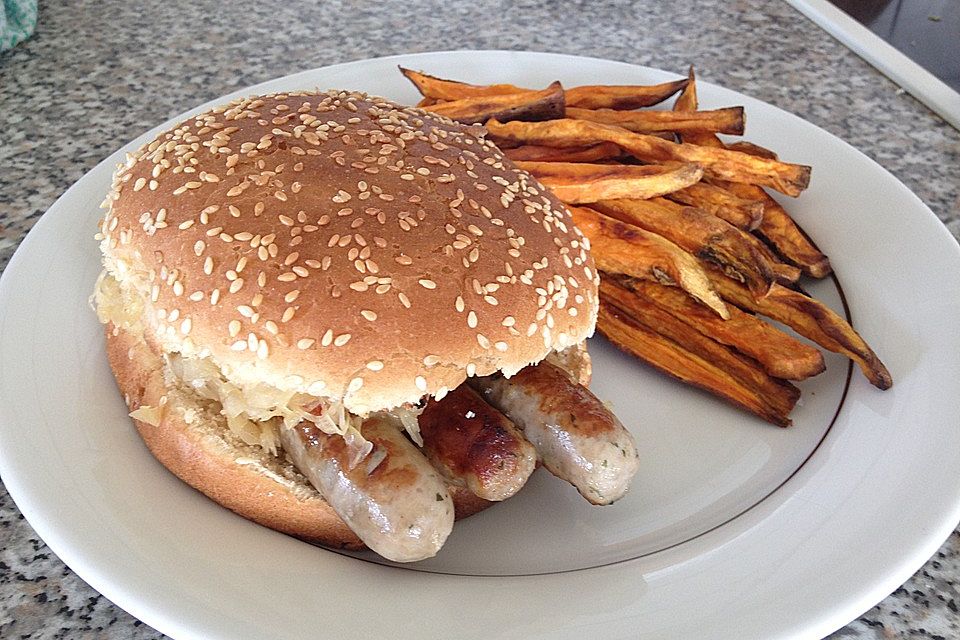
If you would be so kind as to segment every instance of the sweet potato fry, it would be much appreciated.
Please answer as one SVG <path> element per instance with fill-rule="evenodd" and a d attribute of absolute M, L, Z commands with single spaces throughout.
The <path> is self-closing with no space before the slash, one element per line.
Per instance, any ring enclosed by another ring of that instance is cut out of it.
<path fill-rule="evenodd" d="M 802 274 L 799 268 L 783 262 L 778 255 L 763 242 L 753 235 L 744 231 L 742 238 L 751 245 L 766 259 L 774 273 L 778 282 L 785 284 L 794 284 Z M 688 206 L 664 197 L 649 198 L 649 201 L 660 205 L 678 214 Z"/>
<path fill-rule="evenodd" d="M 536 177 L 562 201 L 569 204 L 590 203 L 613 198 L 648 198 L 662 195 L 695 183 L 702 177 L 702 168 L 697 164 L 649 165 L 594 164 L 555 162 L 532 162 L 520 161 L 515 164 Z"/>
<path fill-rule="evenodd" d="M 660 235 L 686 250 L 703 262 L 715 265 L 731 276 L 746 284 L 754 296 L 763 297 L 775 282 L 775 275 L 766 261 L 749 242 L 745 241 L 742 232 L 724 221 L 696 208 L 686 206 L 677 213 L 651 201 L 631 199 L 611 199 L 597 202 L 592 206 L 604 214 L 621 221 Z"/>
<path fill-rule="evenodd" d="M 730 318 L 724 321 L 680 290 L 643 280 L 607 274 L 604 281 L 611 280 L 644 298 L 705 335 L 757 361 L 770 376 L 790 380 L 801 380 L 820 374 L 825 368 L 824 360 L 820 351 L 779 330 L 755 316 L 744 312 L 734 306 L 729 306 Z"/>
<path fill-rule="evenodd" d="M 682 89 L 688 83 L 685 79 L 654 85 L 604 85 L 575 87 L 566 91 L 566 102 L 570 106 L 592 109 L 603 108 L 634 109 L 653 105 L 663 101 Z M 531 90 L 509 84 L 475 85 L 439 78 L 405 68 L 399 66 L 400 72 L 413 83 L 424 97 L 447 101 L 455 101 L 474 97 L 507 95 Z"/>
<path fill-rule="evenodd" d="M 574 222 L 589 240 L 592 248 L 591 253 L 599 269 L 607 272 L 624 274 L 639 278 L 648 279 L 667 285 L 680 287 L 723 318 L 729 317 L 726 307 L 713 289 L 708 276 L 695 258 L 665 238 L 637 227 L 617 221 L 591 209 L 569 206 Z"/>
<path fill-rule="evenodd" d="M 744 384 L 760 393 L 772 407 L 785 416 L 791 411 L 799 396 L 799 389 L 788 383 L 771 377 L 756 362 L 737 353 L 682 321 L 643 296 L 639 296 L 613 279 L 601 279 L 600 297 L 630 313 L 637 322 L 671 339 L 688 351 L 702 356 Z"/>
<path fill-rule="evenodd" d="M 743 152 L 749 154 L 774 160 L 779 160 L 778 156 L 775 152 L 750 142 L 744 141 L 739 141 L 735 142 L 725 144 L 727 149 Z"/>
<path fill-rule="evenodd" d="M 791 425 L 789 418 L 772 407 L 760 393 L 735 379 L 708 359 L 686 350 L 674 341 L 641 324 L 627 312 L 608 301 L 601 299 L 598 322 L 598 330 L 617 347 L 671 376 L 712 393 L 776 425 L 784 427 Z"/>
<path fill-rule="evenodd" d="M 618 158 L 624 154 L 616 144 L 606 142 L 582 147 L 561 148 L 533 145 L 525 145 L 503 150 L 506 156 L 515 161 L 548 162 L 594 162 Z"/>
<path fill-rule="evenodd" d="M 809 183 L 810 167 L 770 160 L 724 149 L 674 143 L 654 136 L 631 132 L 615 126 L 570 119 L 559 119 L 545 122 L 510 122 L 505 124 L 491 119 L 486 125 L 492 135 L 525 144 L 538 144 L 550 146 L 581 146 L 601 141 L 612 142 L 642 161 L 651 162 L 677 161 L 700 163 L 704 168 L 705 174 L 715 178 L 770 187 L 791 196 L 797 196 Z"/>
<path fill-rule="evenodd" d="M 655 85 L 595 85 L 575 87 L 567 90 L 566 95 L 568 106 L 586 109 L 635 109 L 654 105 L 660 103 L 684 88 L 687 83 L 687 79 L 683 79 Z"/>
<path fill-rule="evenodd" d="M 892 376 L 870 347 L 846 321 L 822 303 L 796 291 L 777 285 L 772 287 L 769 295 L 762 300 L 755 300 L 744 287 L 730 279 L 714 271 L 710 274 L 714 284 L 725 299 L 734 304 L 765 316 L 791 327 L 798 333 L 828 350 L 845 355 L 855 361 L 871 383 L 882 390 L 892 387 Z"/>
<path fill-rule="evenodd" d="M 816 278 L 824 277 L 832 272 L 829 260 L 816 246 L 783 208 L 759 186 L 720 180 L 709 181 L 743 198 L 761 200 L 764 204 L 764 216 L 755 232 L 762 237 L 785 259 L 801 268 L 804 273 Z M 728 147 L 714 134 L 693 133 L 684 136 L 684 142 L 714 148 Z"/>
<path fill-rule="evenodd" d="M 749 231 L 758 227 L 761 222 L 764 210 L 764 205 L 763 201 L 742 198 L 725 189 L 708 183 L 701 182 L 672 193 L 667 196 L 672 201 L 699 208 L 725 220 L 738 228 Z"/>
<path fill-rule="evenodd" d="M 530 121 L 562 118 L 565 110 L 563 89 L 559 82 L 555 82 L 543 90 L 491 96 L 482 96 L 441 103 L 425 107 L 428 111 L 451 118 L 465 124 L 483 123 L 492 118 L 502 121 L 523 120 Z"/>
<path fill-rule="evenodd" d="M 763 198 L 765 203 L 764 216 L 755 232 L 775 248 L 783 258 L 796 265 L 806 274 L 815 278 L 823 278 L 833 272 L 828 257 L 819 250 L 813 242 L 780 204 L 761 188 L 751 185 L 729 183 L 725 186 L 733 192 L 744 197 L 758 196 Z"/>
<path fill-rule="evenodd" d="M 698 110 L 698 99 L 694 66 L 691 64 L 688 71 L 688 82 L 677 98 L 673 107 L 673 112 L 693 112 Z"/>
<path fill-rule="evenodd" d="M 583 120 L 618 126 L 633 132 L 643 133 L 664 132 L 706 132 L 742 135 L 744 128 L 744 114 L 743 107 L 733 107 L 709 111 L 681 112 L 648 110 L 638 111 L 625 111 L 606 109 L 595 110 L 570 107 L 566 111 L 566 117 L 578 120 Z"/>
<path fill-rule="evenodd" d="M 442 101 L 455 101 L 474 97 L 503 95 L 526 92 L 530 90 L 508 84 L 482 85 L 473 85 L 461 82 L 443 79 L 402 67 L 398 67 L 403 75 L 412 82 L 424 97 Z"/>

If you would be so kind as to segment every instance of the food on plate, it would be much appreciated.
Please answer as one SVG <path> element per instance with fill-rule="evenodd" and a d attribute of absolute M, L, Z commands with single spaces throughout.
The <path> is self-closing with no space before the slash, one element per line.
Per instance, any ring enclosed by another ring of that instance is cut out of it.
<path fill-rule="evenodd" d="M 594 162 L 615 159 L 621 157 L 623 153 L 618 146 L 612 143 L 600 143 L 582 147 L 562 148 L 557 148 L 533 145 L 524 145 L 503 149 L 504 154 L 512 160 L 517 161 L 550 162 Z"/>
<path fill-rule="evenodd" d="M 609 164 L 591 164 L 579 162 L 542 162 L 516 161 L 517 166 L 534 176 L 566 204 L 594 203 L 606 199 L 627 197 L 648 198 L 670 193 L 700 180 L 703 172 L 701 166 L 690 163 L 680 163 L 668 166 L 660 165 L 648 165 L 644 166 Z"/>
<path fill-rule="evenodd" d="M 576 146 L 604 141 L 615 143 L 640 161 L 656 163 L 661 162 L 689 162 L 701 164 L 707 177 L 770 187 L 786 195 L 797 196 L 808 186 L 810 174 L 810 166 L 786 163 L 726 149 L 671 142 L 652 135 L 636 133 L 615 126 L 580 120 L 560 119 L 542 122 L 508 122 L 488 121 L 487 126 L 494 139 L 525 144 Z"/>
<path fill-rule="evenodd" d="M 545 120 L 562 117 L 564 113 L 564 92 L 558 81 L 543 90 L 491 96 L 480 96 L 423 106 L 428 111 L 451 118 L 466 124 L 483 123 L 490 119 L 513 120 Z"/>
<path fill-rule="evenodd" d="M 625 223 L 641 228 L 670 240 L 703 262 L 718 266 L 721 270 L 745 284 L 755 296 L 761 297 L 767 293 L 775 280 L 775 275 L 763 256 L 744 238 L 746 234 L 719 218 L 693 207 L 683 207 L 678 213 L 656 203 L 640 199 L 614 199 L 595 202 L 592 206 L 602 213 Z"/>
<path fill-rule="evenodd" d="M 709 276 L 696 258 L 662 236 L 604 215 L 593 209 L 571 206 L 570 210 L 577 225 L 590 241 L 593 254 L 599 270 L 610 273 L 618 273 L 680 287 L 724 318 L 729 317 L 726 307 L 714 288 Z"/>
<path fill-rule="evenodd" d="M 681 204 L 699 208 L 708 213 L 720 218 L 737 227 L 746 231 L 752 231 L 759 225 L 763 217 L 765 206 L 764 202 L 760 200 L 742 198 L 724 188 L 705 182 L 699 182 L 670 193 L 667 198 Z"/>
<path fill-rule="evenodd" d="M 696 75 L 691 65 L 687 78 L 650 86 L 591 85 L 564 89 L 565 108 L 562 114 L 534 122 L 499 116 L 485 121 L 492 139 L 568 206 L 575 222 L 589 239 L 601 275 L 599 329 L 612 343 L 672 376 L 712 392 L 774 424 L 786 426 L 800 393 L 788 380 L 804 380 L 825 370 L 823 355 L 816 348 L 758 317 L 764 315 L 820 346 L 850 357 L 878 389 L 890 388 L 892 377 L 873 351 L 843 318 L 799 290 L 800 276 L 822 278 L 831 274 L 831 263 L 768 190 L 796 197 L 809 185 L 811 167 L 782 161 L 776 152 L 751 142 L 722 140 L 719 134 L 742 135 L 746 121 L 743 107 L 699 110 Z M 434 110 L 474 96 L 522 95 L 533 90 L 509 84 L 475 85 L 402 69 Z M 642 109 L 680 92 L 669 110 Z"/>
<path fill-rule="evenodd" d="M 609 109 L 588 109 L 569 107 L 563 117 L 619 126 L 630 131 L 641 133 L 668 132 L 687 132 L 718 133 L 740 135 L 744 132 L 744 111 L 742 107 L 737 107 L 706 111 L 681 112 L 648 110 L 644 111 L 629 111 Z"/>
<path fill-rule="evenodd" d="M 687 79 L 652 85 L 621 86 L 617 85 L 595 85 L 575 87 L 565 90 L 565 102 L 568 107 L 591 109 L 609 108 L 614 109 L 633 109 L 658 104 L 684 88 L 687 84 Z M 510 84 L 500 84 L 481 86 L 439 78 L 399 66 L 401 73 L 411 81 L 425 98 L 437 101 L 455 101 L 473 97 L 506 95 L 532 91 Z"/>
<path fill-rule="evenodd" d="M 534 447 L 512 421 L 489 404 L 467 385 L 460 385 L 440 401 L 429 401 L 418 419 L 424 454 L 451 483 L 466 487 L 477 496 L 487 500 L 499 501 L 512 496 L 523 486 L 536 467 L 537 453 Z"/>
<path fill-rule="evenodd" d="M 613 430 L 580 431 L 580 426 L 619 423 L 580 386 L 591 370 L 582 342 L 595 331 L 598 276 L 585 239 L 561 203 L 485 138 L 485 130 L 363 94 L 334 91 L 285 93 L 248 98 L 193 116 L 134 152 L 116 172 L 99 235 L 104 267 L 93 300 L 106 329 L 109 360 L 140 435 L 157 459 L 189 484 L 248 519 L 305 539 L 348 548 L 367 547 L 394 561 L 415 561 L 437 554 L 455 522 L 517 492 L 544 454 L 528 437 L 557 426 L 536 424 L 555 406 L 570 410 L 554 436 L 574 438 L 585 452 L 606 447 Z M 541 371 L 555 383 L 512 403 L 505 417 L 463 384 L 467 380 L 536 377 Z M 619 463 L 615 487 L 597 479 L 600 494 L 581 488 L 592 502 L 607 503 L 620 496 L 636 468 L 636 450 L 626 431 L 615 431 L 615 440 L 631 459 Z"/>
<path fill-rule="evenodd" d="M 799 292 L 776 284 L 772 287 L 768 296 L 759 300 L 750 295 L 739 283 L 719 273 L 711 273 L 713 284 L 725 299 L 743 308 L 770 318 L 790 327 L 799 334 L 830 351 L 843 354 L 856 362 L 869 381 L 880 390 L 892 387 L 892 377 L 887 369 L 869 346 L 849 324 L 836 313 L 818 301 Z"/>
<path fill-rule="evenodd" d="M 587 389 L 575 381 L 561 368 L 546 362 L 534 367 L 526 367 L 510 378 L 498 374 L 469 379 L 468 383 L 519 427 L 533 446 L 544 465 L 552 474 L 572 484 L 592 504 L 608 504 L 626 495 L 631 480 L 638 470 L 638 454 L 632 437 L 616 417 Z"/>

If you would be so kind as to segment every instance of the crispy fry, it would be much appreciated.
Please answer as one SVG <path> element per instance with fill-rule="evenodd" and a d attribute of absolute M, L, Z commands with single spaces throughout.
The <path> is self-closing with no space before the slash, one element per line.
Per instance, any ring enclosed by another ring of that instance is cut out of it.
<path fill-rule="evenodd" d="M 684 88 L 687 83 L 687 79 L 683 79 L 655 85 L 595 85 L 575 87 L 567 90 L 566 95 L 568 106 L 586 109 L 635 109 L 654 105 L 660 103 Z"/>
<path fill-rule="evenodd" d="M 767 245 L 752 234 L 744 232 L 742 238 L 750 244 L 766 259 L 774 273 L 778 282 L 785 284 L 794 284 L 803 274 L 799 268 L 783 262 Z M 649 201 L 663 206 L 677 214 L 688 206 L 664 197 L 649 198 Z"/>
<path fill-rule="evenodd" d="M 574 222 L 589 240 L 592 248 L 591 253 L 599 269 L 607 272 L 624 274 L 682 288 L 723 318 L 729 317 L 728 311 L 720 298 L 713 289 L 708 276 L 695 258 L 665 238 L 637 227 L 617 221 L 591 209 L 569 206 Z"/>
<path fill-rule="evenodd" d="M 557 148 L 533 145 L 523 145 L 509 149 L 503 149 L 504 154 L 513 161 L 552 162 L 594 162 L 618 158 L 624 154 L 616 144 L 606 142 L 582 147 L 564 148 Z"/>
<path fill-rule="evenodd" d="M 827 256 L 823 254 L 789 215 L 783 207 L 759 186 L 712 179 L 711 183 L 724 188 L 743 198 L 761 200 L 764 204 L 764 215 L 756 232 L 775 248 L 784 259 L 800 267 L 804 273 L 816 278 L 822 278 L 831 273 L 832 269 Z M 714 134 L 692 134 L 684 136 L 684 142 L 715 148 L 726 148 L 725 144 Z"/>
<path fill-rule="evenodd" d="M 685 144 L 678 144 L 650 135 L 634 133 L 621 128 L 592 122 L 567 119 L 531 123 L 517 122 L 502 123 L 492 119 L 486 124 L 491 135 L 521 143 L 554 146 L 580 146 L 602 141 L 613 142 L 642 161 L 653 162 L 677 161 L 700 163 L 704 168 L 705 174 L 720 179 L 769 186 L 791 196 L 797 196 L 809 183 L 810 167 L 774 161 L 724 149 Z"/>
<path fill-rule="evenodd" d="M 483 123 L 492 118 L 502 121 L 517 120 L 547 120 L 563 117 L 565 108 L 564 103 L 564 92 L 559 82 L 555 82 L 542 91 L 533 91 L 494 96 L 482 96 L 441 103 L 425 107 L 428 111 L 451 118 L 465 124 Z"/>
<path fill-rule="evenodd" d="M 823 278 L 833 272 L 828 257 L 822 253 L 781 205 L 761 188 L 751 185 L 714 181 L 719 185 L 742 197 L 748 198 L 755 197 L 762 198 L 765 204 L 763 218 L 755 233 L 768 242 L 784 259 L 798 266 L 806 274 L 815 278 Z"/>
<path fill-rule="evenodd" d="M 686 350 L 674 341 L 642 325 L 628 313 L 608 301 L 601 300 L 598 321 L 598 330 L 609 340 L 619 348 L 646 362 L 655 368 L 682 381 L 710 392 L 776 425 L 786 427 L 791 423 L 788 417 L 771 407 L 761 394 L 735 379 L 708 359 Z"/>
<path fill-rule="evenodd" d="M 501 84 L 481 86 L 439 78 L 409 69 L 398 67 L 403 75 L 412 82 L 424 97 L 442 101 L 455 101 L 475 97 L 504 95 L 523 92 L 529 90 L 509 84 Z"/>
<path fill-rule="evenodd" d="M 738 228 L 749 231 L 758 227 L 761 222 L 764 210 L 764 202 L 759 200 L 751 200 L 739 197 L 728 190 L 708 183 L 701 182 L 672 193 L 667 196 L 672 201 L 699 208 L 725 220 Z"/>
<path fill-rule="evenodd" d="M 677 98 L 673 107 L 673 112 L 693 112 L 698 110 L 698 100 L 694 65 L 691 64 L 688 71 L 688 82 Z"/>
<path fill-rule="evenodd" d="M 615 280 L 601 278 L 600 297 L 630 313 L 636 321 L 674 341 L 688 351 L 699 355 L 710 361 L 747 386 L 757 391 L 772 407 L 785 416 L 791 411 L 799 396 L 799 389 L 788 383 L 772 378 L 754 361 L 741 355 L 721 344 L 712 337 L 705 335 L 646 298 L 638 295 Z"/>
<path fill-rule="evenodd" d="M 622 276 L 604 275 L 605 280 L 612 280 L 644 298 L 709 337 L 757 361 L 769 375 L 779 378 L 793 380 L 802 380 L 819 374 L 825 370 L 824 360 L 820 351 L 779 330 L 755 316 L 744 312 L 734 306 L 729 306 L 730 318 L 724 321 L 680 290 L 646 281 Z"/>
<path fill-rule="evenodd" d="M 735 142 L 725 144 L 728 149 L 774 160 L 779 160 L 778 156 L 775 152 L 750 142 L 744 141 L 739 141 Z"/>
<path fill-rule="evenodd" d="M 630 199 L 610 200 L 596 202 L 593 207 L 609 216 L 662 236 L 686 250 L 702 261 L 716 265 L 748 286 L 753 295 L 763 297 L 775 282 L 775 275 L 766 261 L 749 242 L 745 241 L 742 232 L 724 221 L 696 208 L 686 207 L 677 212 L 650 201 Z"/>
<path fill-rule="evenodd" d="M 566 110 L 566 118 L 589 121 L 618 126 L 633 132 L 643 133 L 664 132 L 706 132 L 742 135 L 744 128 L 744 114 L 743 107 L 733 107 L 710 111 L 680 112 L 648 110 L 640 111 L 625 111 L 605 109 L 586 109 L 570 107 Z"/>
<path fill-rule="evenodd" d="M 589 164 L 558 162 L 532 162 L 520 161 L 515 164 L 536 177 L 562 201 L 569 204 L 590 203 L 612 198 L 648 198 L 665 194 L 695 183 L 702 177 L 702 168 L 695 164 L 681 164 L 668 166 L 652 165 Z"/>
<path fill-rule="evenodd" d="M 575 87 L 566 91 L 566 102 L 570 106 L 592 109 L 602 108 L 633 109 L 658 104 L 686 86 L 687 79 L 654 85 L 604 85 Z M 475 85 L 439 78 L 405 68 L 399 66 L 400 72 L 413 83 L 423 96 L 439 100 L 452 101 L 484 96 L 497 96 L 524 92 L 531 90 L 509 84 Z"/>
<path fill-rule="evenodd" d="M 731 303 L 768 317 L 791 327 L 798 333 L 831 351 L 845 355 L 855 361 L 871 383 L 882 390 L 892 387 L 892 376 L 869 346 L 849 324 L 825 305 L 803 294 L 778 285 L 772 287 L 769 295 L 763 300 L 755 300 L 744 287 L 719 273 L 713 272 L 711 278 L 723 297 Z"/>

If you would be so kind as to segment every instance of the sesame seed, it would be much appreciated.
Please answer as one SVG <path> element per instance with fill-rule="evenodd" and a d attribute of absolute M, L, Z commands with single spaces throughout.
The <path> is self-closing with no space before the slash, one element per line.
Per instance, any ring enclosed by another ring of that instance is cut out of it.
<path fill-rule="evenodd" d="M 421 286 L 427 289 L 431 290 L 436 289 L 436 283 L 429 279 L 420 279 L 418 281 Z"/>
<path fill-rule="evenodd" d="M 415 376 L 415 384 L 418 389 L 422 392 L 427 392 L 427 383 L 426 379 L 422 376 Z"/>
<path fill-rule="evenodd" d="M 321 339 L 321 346 L 325 347 L 329 346 L 333 340 L 333 331 L 329 328 L 323 335 Z"/>
<path fill-rule="evenodd" d="M 296 311 L 294 307 L 287 307 L 284 311 L 281 317 L 281 322 L 284 323 L 289 322 L 295 315 Z"/>
<path fill-rule="evenodd" d="M 361 315 L 367 320 L 371 322 L 377 320 L 377 315 L 374 311 L 364 309 L 360 311 Z"/>
<path fill-rule="evenodd" d="M 346 345 L 352 337 L 350 333 L 342 334 L 337 336 L 334 340 L 333 344 L 338 347 Z"/>
<path fill-rule="evenodd" d="M 374 371 L 379 371 L 383 369 L 385 365 L 380 361 L 374 360 L 367 363 L 366 366 L 369 370 Z"/>
<path fill-rule="evenodd" d="M 440 358 L 435 355 L 428 355 L 423 358 L 423 364 L 426 366 L 434 366 L 440 362 Z"/>
<path fill-rule="evenodd" d="M 406 308 L 411 308 L 411 303 L 409 299 L 403 292 L 398 292 L 398 298 L 403 306 Z"/>
<path fill-rule="evenodd" d="M 467 321 L 468 327 L 472 328 L 476 328 L 478 324 L 478 320 L 476 315 L 474 311 L 470 311 L 467 317 Z"/>
<path fill-rule="evenodd" d="M 298 349 L 304 350 L 308 349 L 314 345 L 316 341 L 311 338 L 305 338 L 297 341 L 296 345 L 297 345 Z"/>
<path fill-rule="evenodd" d="M 351 380 L 348 387 L 348 392 L 355 392 L 359 390 L 363 385 L 364 380 L 358 377 Z"/>
<path fill-rule="evenodd" d="M 228 325 L 228 329 L 230 337 L 236 337 L 239 333 L 242 327 L 240 321 L 236 320 L 231 320 Z"/>

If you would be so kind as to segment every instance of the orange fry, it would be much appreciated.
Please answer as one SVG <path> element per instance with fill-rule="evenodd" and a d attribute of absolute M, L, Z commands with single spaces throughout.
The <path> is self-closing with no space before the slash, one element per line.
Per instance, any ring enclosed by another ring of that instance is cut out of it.
<path fill-rule="evenodd" d="M 738 152 L 687 144 L 678 144 L 650 135 L 634 133 L 621 128 L 592 122 L 567 119 L 561 119 L 544 122 L 510 122 L 505 124 L 491 119 L 486 125 L 491 134 L 499 138 L 520 143 L 553 146 L 581 146 L 601 141 L 612 142 L 644 162 L 664 162 L 668 161 L 693 162 L 703 165 L 706 176 L 727 180 L 769 186 L 791 196 L 797 196 L 809 183 L 810 167 L 765 159 Z"/>
<path fill-rule="evenodd" d="M 711 273 L 712 281 L 724 298 L 734 304 L 765 316 L 791 327 L 798 333 L 831 351 L 842 354 L 854 360 L 871 383 L 882 390 L 892 387 L 892 376 L 870 347 L 846 321 L 822 303 L 803 294 L 778 285 L 773 286 L 768 296 L 762 300 L 755 300 L 743 286 L 718 273 Z"/>
<path fill-rule="evenodd" d="M 764 203 L 760 200 L 752 200 L 740 197 L 728 190 L 709 183 L 701 182 L 669 194 L 668 199 L 687 205 L 699 208 L 725 220 L 731 224 L 744 230 L 754 230 L 761 222 L 764 210 Z"/>
<path fill-rule="evenodd" d="M 614 279 L 601 277 L 600 297 L 629 312 L 636 321 L 676 342 L 688 351 L 701 355 L 747 386 L 756 390 L 780 413 L 785 416 L 791 411 L 799 396 L 799 390 L 791 384 L 772 378 L 755 362 L 739 354 L 677 318 L 648 299 L 637 295 Z"/>
<path fill-rule="evenodd" d="M 610 143 L 600 143 L 582 147 L 558 148 L 534 145 L 523 145 L 516 147 L 502 150 L 507 157 L 515 161 L 550 162 L 594 162 L 618 158 L 624 154 L 617 145 Z"/>
<path fill-rule="evenodd" d="M 632 109 L 654 105 L 670 97 L 686 85 L 687 79 L 654 85 L 603 85 L 575 87 L 566 91 L 566 102 L 570 106 L 592 109 L 603 108 Z M 524 92 L 531 90 L 509 84 L 475 85 L 439 78 L 399 66 L 400 72 L 413 83 L 423 96 L 439 100 L 452 101 L 483 96 L 493 96 Z"/>
<path fill-rule="evenodd" d="M 709 111 L 681 112 L 648 110 L 638 111 L 628 111 L 604 109 L 595 110 L 570 107 L 566 111 L 566 117 L 574 119 L 613 125 L 638 133 L 668 132 L 706 132 L 742 135 L 744 128 L 744 114 L 743 107 L 733 107 Z"/>
<path fill-rule="evenodd" d="M 782 379 L 801 380 L 817 375 L 825 370 L 824 357 L 818 350 L 779 330 L 755 316 L 744 312 L 734 306 L 729 306 L 730 318 L 724 321 L 682 291 L 647 281 L 619 276 L 607 275 L 606 280 L 611 279 L 693 327 L 705 335 L 757 361 L 769 375 Z"/>
<path fill-rule="evenodd" d="M 428 111 L 451 118 L 465 124 L 483 123 L 492 118 L 502 121 L 517 120 L 546 120 L 564 117 L 564 92 L 559 82 L 555 82 L 542 91 L 534 91 L 492 96 L 482 96 L 441 103 L 425 107 Z"/>
<path fill-rule="evenodd" d="M 697 260 L 678 246 L 662 237 L 639 228 L 610 218 L 591 209 L 569 206 L 575 224 L 590 241 L 592 255 L 599 269 L 613 273 L 618 273 L 651 280 L 667 285 L 680 287 L 723 318 L 729 317 L 726 307 L 713 289 L 709 278 Z"/>
<path fill-rule="evenodd" d="M 634 165 L 570 163 L 560 162 L 532 162 L 520 161 L 515 164 L 536 177 L 562 201 L 569 204 L 590 203 L 613 198 L 648 198 L 665 194 L 695 183 L 702 177 L 702 168 L 695 164 L 681 164 L 669 166 L 651 165 L 638 166 Z"/>
<path fill-rule="evenodd" d="M 775 281 L 775 275 L 766 261 L 744 237 L 744 233 L 720 219 L 696 208 L 686 207 L 677 212 L 647 200 L 625 199 L 613 199 L 596 202 L 593 207 L 610 217 L 660 235 L 681 247 L 702 261 L 716 266 L 747 285 L 754 296 L 761 297 L 767 293 Z"/>
<path fill-rule="evenodd" d="M 601 334 L 622 350 L 633 355 L 657 369 L 682 381 L 710 392 L 776 425 L 785 427 L 790 425 L 790 419 L 772 407 L 760 393 L 737 380 L 709 359 L 685 349 L 674 341 L 643 325 L 628 312 L 606 300 L 601 299 L 598 321 L 598 328 Z"/>
<path fill-rule="evenodd" d="M 482 85 L 473 85 L 461 82 L 443 79 L 402 67 L 398 67 L 403 75 L 412 82 L 424 97 L 442 101 L 457 101 L 467 98 L 502 95 L 525 92 L 530 90 L 508 84 Z"/>

